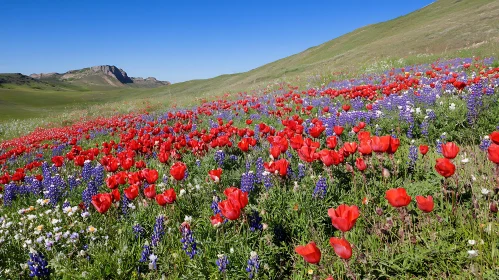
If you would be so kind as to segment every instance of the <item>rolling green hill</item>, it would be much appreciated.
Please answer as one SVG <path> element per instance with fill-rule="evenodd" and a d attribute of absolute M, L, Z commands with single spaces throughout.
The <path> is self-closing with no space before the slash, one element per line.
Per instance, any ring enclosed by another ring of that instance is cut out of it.
<path fill-rule="evenodd" d="M 59 80 L 41 79 L 56 88 L 11 86 L 0 88 L 0 122 L 15 118 L 22 119 L 37 117 L 50 117 L 54 114 L 77 110 L 90 110 L 93 106 L 97 106 L 94 111 L 104 113 L 122 109 L 128 111 L 131 105 L 138 107 L 147 104 L 153 109 L 164 108 L 173 104 L 184 105 L 197 103 L 200 98 L 208 99 L 229 92 L 246 91 L 263 88 L 277 82 L 286 82 L 303 86 L 310 82 L 308 78 L 312 76 L 319 78 L 311 82 L 316 84 L 330 80 L 334 73 L 345 72 L 354 73 L 384 70 L 388 68 L 416 63 L 423 63 L 446 57 L 468 57 L 473 55 L 488 56 L 497 56 L 499 49 L 499 0 L 439 0 L 434 3 L 407 15 L 385 22 L 369 25 L 299 53 L 262 66 L 244 73 L 225 75 L 203 80 L 194 80 L 151 89 L 126 87 L 88 86 L 92 84 L 105 85 L 102 77 L 86 76 L 81 79 L 97 79 L 72 84 L 72 88 L 64 85 L 69 83 L 57 83 Z"/>

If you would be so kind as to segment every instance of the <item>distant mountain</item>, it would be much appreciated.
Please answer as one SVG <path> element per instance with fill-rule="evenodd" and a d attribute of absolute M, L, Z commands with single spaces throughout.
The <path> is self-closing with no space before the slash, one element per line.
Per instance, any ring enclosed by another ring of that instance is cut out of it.
<path fill-rule="evenodd" d="M 71 70 L 64 73 L 49 73 L 31 74 L 30 77 L 41 81 L 52 82 L 66 82 L 78 85 L 94 87 L 122 87 L 126 86 L 137 87 L 144 87 L 149 88 L 170 85 L 170 82 L 164 81 L 160 81 L 155 78 L 151 77 L 144 79 L 140 77 L 135 78 L 133 77 L 129 77 L 127 73 L 122 69 L 111 65 L 101 65 L 75 70 Z"/>

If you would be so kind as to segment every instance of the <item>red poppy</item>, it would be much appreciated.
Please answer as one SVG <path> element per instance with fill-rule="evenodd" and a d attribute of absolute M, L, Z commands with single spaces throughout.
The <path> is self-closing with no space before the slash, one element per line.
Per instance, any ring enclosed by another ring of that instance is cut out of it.
<path fill-rule="evenodd" d="M 118 189 L 113 189 L 111 192 L 111 194 L 114 202 L 115 201 L 120 201 L 120 193 Z"/>
<path fill-rule="evenodd" d="M 358 147 L 358 150 L 360 154 L 365 155 L 371 155 L 372 153 L 372 148 L 370 144 L 371 141 L 369 140 L 365 141 L 361 141 Z"/>
<path fill-rule="evenodd" d="M 146 180 L 149 183 L 147 184 L 152 184 L 156 182 L 158 178 L 158 171 L 154 169 L 144 169 L 142 175 L 143 173 L 143 176 Z"/>
<path fill-rule="evenodd" d="M 179 181 L 183 179 L 185 175 L 185 170 L 186 172 L 187 166 L 182 162 L 175 162 L 170 169 L 170 175 L 174 177 L 175 180 Z"/>
<path fill-rule="evenodd" d="M 499 145 L 499 131 L 495 131 L 491 133 L 490 136 L 489 135 L 491 141 L 498 145 Z"/>
<path fill-rule="evenodd" d="M 285 177 L 287 174 L 287 170 L 289 166 L 289 162 L 285 159 L 281 159 L 274 162 L 275 167 L 275 171 L 278 171 L 280 176 L 283 177 Z"/>
<path fill-rule="evenodd" d="M 326 139 L 326 143 L 327 147 L 331 149 L 335 149 L 336 145 L 337 147 L 338 140 L 337 136 L 333 136 L 335 135 L 331 136 Z"/>
<path fill-rule="evenodd" d="M 449 159 L 445 158 L 438 158 L 437 160 L 436 158 L 436 163 L 435 168 L 438 173 L 444 177 L 447 178 L 453 175 L 455 172 L 456 167 L 455 166 Z"/>
<path fill-rule="evenodd" d="M 243 208 L 248 204 L 248 194 L 235 187 L 231 187 L 224 190 L 224 193 L 228 199 L 228 200 L 232 201 L 235 206 L 237 206 L 242 209 Z"/>
<path fill-rule="evenodd" d="M 357 158 L 355 164 L 358 170 L 362 172 L 363 171 L 367 169 L 367 166 L 364 160 L 362 159 L 364 158 Z"/>
<path fill-rule="evenodd" d="M 389 135 L 385 135 L 387 136 L 380 136 L 382 137 L 374 136 L 372 137 L 371 142 L 371 146 L 373 151 L 379 153 L 383 153 L 387 151 L 389 149 L 391 140 L 393 138 Z"/>
<path fill-rule="evenodd" d="M 125 196 L 130 200 L 133 200 L 138 196 L 139 192 L 139 186 L 137 185 L 132 185 L 129 187 L 124 189 Z"/>
<path fill-rule="evenodd" d="M 394 189 L 387 190 L 386 193 L 385 197 L 388 201 L 393 207 L 404 207 L 408 205 L 411 201 L 411 197 L 409 196 L 404 188 L 392 188 Z"/>
<path fill-rule="evenodd" d="M 337 207 L 337 209 L 331 208 L 328 211 L 328 215 L 331 219 L 331 221 L 334 227 L 343 232 L 349 231 L 355 225 L 356 221 L 359 216 L 359 211 L 358 207 L 354 205 L 350 206 L 343 204 Z"/>
<path fill-rule="evenodd" d="M 208 173 L 211 179 L 216 182 L 219 182 L 221 177 L 222 172 L 223 172 L 221 168 L 216 168 L 218 169 L 210 170 Z"/>
<path fill-rule="evenodd" d="M 352 255 L 352 249 L 350 244 L 347 240 L 343 238 L 339 238 L 331 237 L 329 241 L 335 252 L 340 258 L 345 259 L 349 259 Z"/>
<path fill-rule="evenodd" d="M 281 149 L 279 145 L 273 145 L 270 149 L 270 153 L 272 156 L 272 158 L 277 159 L 281 153 Z"/>
<path fill-rule="evenodd" d="M 499 164 L 499 145 L 492 143 L 488 148 L 488 156 L 489 160 L 493 162 L 494 163 Z"/>
<path fill-rule="evenodd" d="M 317 159 L 319 158 L 319 154 L 315 152 L 316 150 L 316 148 L 305 145 L 303 145 L 298 151 L 299 158 L 306 162 L 312 162 Z"/>
<path fill-rule="evenodd" d="M 351 107 L 349 106 L 351 105 L 345 104 L 343 106 L 342 104 L 342 109 L 347 112 L 349 111 Z"/>
<path fill-rule="evenodd" d="M 56 167 L 61 167 L 63 163 L 64 159 L 64 157 L 60 156 L 55 156 L 51 159 L 52 161 Z"/>
<path fill-rule="evenodd" d="M 420 210 L 427 213 L 431 212 L 434 208 L 434 204 L 432 196 L 427 196 L 426 198 L 422 196 L 416 196 L 417 206 Z"/>
<path fill-rule="evenodd" d="M 175 202 L 176 200 L 176 193 L 174 189 L 173 188 L 169 188 L 163 192 L 164 198 L 166 201 L 166 203 L 171 204 Z"/>
<path fill-rule="evenodd" d="M 392 154 L 394 154 L 397 150 L 400 145 L 400 139 L 392 137 L 391 138 L 389 148 L 388 147 L 387 153 Z"/>
<path fill-rule="evenodd" d="M 247 138 L 243 138 L 238 144 L 238 146 L 241 151 L 246 152 L 249 150 L 249 142 Z"/>
<path fill-rule="evenodd" d="M 451 142 L 446 142 L 448 143 L 442 144 L 441 148 L 443 156 L 446 158 L 450 159 L 454 159 L 457 155 L 460 149 L 459 148 L 455 143 Z"/>
<path fill-rule="evenodd" d="M 108 193 L 102 193 L 92 196 L 92 204 L 96 209 L 98 212 L 102 214 L 108 211 L 112 203 L 112 195 Z"/>
<path fill-rule="evenodd" d="M 229 200 L 224 200 L 217 204 L 223 216 L 229 219 L 230 220 L 234 220 L 238 219 L 241 213 L 241 209 L 237 203 L 233 203 L 236 201 L 231 200 L 227 199 Z"/>
<path fill-rule="evenodd" d="M 309 131 L 310 135 L 315 138 L 318 138 L 322 133 L 325 129 L 325 127 L 321 125 L 316 125 L 309 129 Z"/>
<path fill-rule="evenodd" d="M 219 213 L 215 215 L 210 217 L 210 221 L 212 225 L 216 227 L 222 224 L 223 223 L 223 219 Z"/>
<path fill-rule="evenodd" d="M 340 126 L 334 126 L 333 129 L 334 133 L 339 136 L 340 135 L 341 135 L 344 130 L 344 128 Z"/>
<path fill-rule="evenodd" d="M 426 155 L 429 150 L 429 147 L 426 145 L 420 145 L 419 148 L 419 150 L 422 155 Z"/>
<path fill-rule="evenodd" d="M 357 143 L 355 142 L 346 142 L 343 147 L 345 152 L 349 155 L 354 154 L 357 150 Z"/>
<path fill-rule="evenodd" d="M 155 184 L 154 186 L 154 184 L 150 185 L 148 187 L 144 188 L 144 194 L 147 198 L 151 199 L 155 198 L 156 194 Z"/>
<path fill-rule="evenodd" d="M 295 248 L 295 252 L 302 256 L 306 262 L 313 264 L 317 264 L 320 262 L 321 256 L 321 252 L 319 248 L 317 247 L 315 242 L 311 241 L 307 245 L 303 246 L 298 246 Z"/>
<path fill-rule="evenodd" d="M 118 181 L 116 177 L 116 176 L 112 175 L 114 176 L 107 177 L 105 181 L 107 186 L 111 189 L 115 189 L 118 185 Z"/>

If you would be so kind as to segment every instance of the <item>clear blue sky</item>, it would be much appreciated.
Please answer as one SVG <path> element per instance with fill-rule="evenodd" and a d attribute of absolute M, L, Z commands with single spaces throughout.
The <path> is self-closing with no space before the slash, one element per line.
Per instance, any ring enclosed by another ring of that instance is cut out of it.
<path fill-rule="evenodd" d="M 404 1 L 397 0 L 303 1 L 266 1 L 242 0 L 220 1 L 215 0 L 197 1 L 182 0 L 172 1 L 123 1 L 31 0 L 0 0 L 0 72 L 19 72 L 26 74 L 45 72 L 61 72 L 95 65 L 110 64 L 124 69 L 131 76 L 153 76 L 159 79 L 177 82 L 193 79 L 214 77 L 221 74 L 243 72 L 299 52 L 332 39 L 360 27 L 398 17 L 423 7 L 434 1 L 430 0 Z"/>

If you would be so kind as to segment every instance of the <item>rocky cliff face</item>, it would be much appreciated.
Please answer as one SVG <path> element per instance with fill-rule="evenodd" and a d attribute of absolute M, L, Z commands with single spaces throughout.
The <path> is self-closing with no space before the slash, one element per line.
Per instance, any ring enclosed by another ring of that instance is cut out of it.
<path fill-rule="evenodd" d="M 170 83 L 166 81 L 160 81 L 155 78 L 151 77 L 144 79 L 139 77 L 137 78 L 129 77 L 124 70 L 112 65 L 99 65 L 81 69 L 73 70 L 63 73 L 49 73 L 31 74 L 30 77 L 41 80 L 46 79 L 57 79 L 63 81 L 74 82 L 83 84 L 94 85 L 120 86 L 129 85 L 134 85 L 138 87 L 155 87 L 169 85 Z"/>

